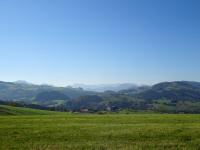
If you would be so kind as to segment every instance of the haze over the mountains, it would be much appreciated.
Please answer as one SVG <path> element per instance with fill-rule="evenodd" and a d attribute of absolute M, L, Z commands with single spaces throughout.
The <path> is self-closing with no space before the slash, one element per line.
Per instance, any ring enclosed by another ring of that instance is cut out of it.
<path fill-rule="evenodd" d="M 77 88 L 69 86 L 65 87 L 57 87 L 49 85 L 37 85 L 28 83 L 24 81 L 10 82 L 4 82 L 0 81 L 0 103 L 5 104 L 18 105 L 28 107 L 63 110 L 70 111 L 80 111 L 84 109 L 92 111 L 108 111 L 131 110 L 154 111 L 172 113 L 200 113 L 200 82 L 184 81 L 164 82 L 156 84 L 152 86 L 144 86 L 146 85 L 137 86 L 133 84 L 127 84 L 105 85 L 100 87 L 96 86 L 93 88 L 97 91 L 88 90 L 84 90 L 78 86 Z M 98 90 L 102 90 L 102 92 L 97 92 Z"/>
<path fill-rule="evenodd" d="M 117 83 L 115 84 L 75 84 L 63 86 L 64 87 L 82 88 L 85 90 L 91 91 L 102 92 L 109 91 L 113 91 L 118 92 L 118 91 L 132 88 L 140 86 L 138 84 L 130 83 Z M 24 84 L 33 84 L 31 85 L 35 84 L 24 80 L 18 80 L 13 83 Z M 58 87 L 58 85 L 51 85 L 47 83 L 44 83 L 39 85 L 46 85 Z"/>
<path fill-rule="evenodd" d="M 37 105 L 44 107 L 73 111 L 79 111 L 83 109 L 87 109 L 93 111 L 109 111 L 129 109 L 134 110 L 146 110 L 164 112 L 187 112 L 195 113 L 199 111 L 200 89 L 200 58 L 200 21 L 199 17 L 200 11 L 200 0 L 194 0 L 149 0 L 46 0 L 4 0 L 0 2 L 0 66 L 1 70 L 0 79 L 0 101 L 30 105 Z M 4 81 L 17 81 L 15 82 L 2 82 Z M 23 79 L 28 81 L 19 80 L 17 79 Z M 83 83 L 78 85 L 74 83 Z"/>
<path fill-rule="evenodd" d="M 131 88 L 138 87 L 138 85 L 137 84 L 129 83 L 120 83 L 118 84 L 96 84 L 92 85 L 82 84 L 75 84 L 71 86 L 75 88 L 76 88 L 80 87 L 86 90 L 99 92 L 112 91 L 118 92 L 118 91 Z"/>

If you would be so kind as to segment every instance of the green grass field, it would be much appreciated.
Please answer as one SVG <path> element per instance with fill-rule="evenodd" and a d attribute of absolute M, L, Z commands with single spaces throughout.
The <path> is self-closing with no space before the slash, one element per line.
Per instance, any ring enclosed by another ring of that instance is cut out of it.
<path fill-rule="evenodd" d="M 4 113 L 0 113 L 0 150 L 16 149 L 21 150 L 55 150 L 64 149 L 81 150 L 85 149 L 94 150 L 113 150 L 118 149 L 122 150 L 143 149 L 147 150 L 152 149 L 193 149 L 195 150 L 200 149 L 200 115 L 179 115 L 157 114 L 113 114 L 107 115 L 77 114 L 61 113 L 42 111 L 30 109 L 1 106 L 0 108 L 1 112 L 4 112 L 3 108 L 10 111 L 9 116 Z M 22 113 L 13 113 L 17 111 Z"/>

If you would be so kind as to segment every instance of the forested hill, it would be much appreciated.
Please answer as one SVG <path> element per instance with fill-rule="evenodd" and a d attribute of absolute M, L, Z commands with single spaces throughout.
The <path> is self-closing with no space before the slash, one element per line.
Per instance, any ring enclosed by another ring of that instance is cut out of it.
<path fill-rule="evenodd" d="M 95 92 L 91 91 L 86 91 L 80 88 L 62 87 L 57 87 L 45 85 L 37 85 L 22 83 L 0 82 L 0 100 L 5 101 L 14 101 L 18 103 L 22 103 L 24 107 L 25 106 L 37 106 L 37 108 L 48 108 L 65 111 L 76 111 L 87 110 L 92 112 L 97 111 L 105 111 L 138 110 L 165 112 L 180 113 L 180 112 L 187 113 L 200 113 L 200 82 L 178 81 L 173 82 L 165 82 L 156 84 L 152 86 L 138 86 L 116 92 L 116 91 Z"/>
<path fill-rule="evenodd" d="M 148 100 L 165 99 L 177 101 L 183 100 L 181 101 L 200 101 L 200 83 L 198 82 L 179 81 L 175 81 L 177 82 L 165 82 L 157 84 L 153 86 L 148 90 L 142 92 L 138 94 L 138 97 L 142 99 Z"/>
<path fill-rule="evenodd" d="M 44 95 L 43 92 L 49 92 L 52 98 L 53 97 L 57 99 L 56 95 L 60 97 L 58 97 L 60 100 L 61 94 L 65 99 L 69 98 L 72 99 L 77 98 L 81 96 L 86 95 L 95 94 L 95 92 L 86 91 L 80 88 L 64 87 L 56 87 L 48 85 L 37 85 L 20 82 L 4 82 L 0 81 L 0 99 L 6 101 L 25 101 L 27 102 L 35 99 L 39 99 L 39 95 L 40 96 Z M 49 95 L 47 94 L 46 94 L 47 96 Z M 53 96 L 54 94 L 55 96 Z"/>

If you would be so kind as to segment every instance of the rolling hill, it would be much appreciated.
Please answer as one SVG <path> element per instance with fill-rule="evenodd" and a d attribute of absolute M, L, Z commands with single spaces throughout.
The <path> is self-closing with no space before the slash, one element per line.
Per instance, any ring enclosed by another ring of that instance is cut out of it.
<path fill-rule="evenodd" d="M 164 82 L 156 84 L 152 86 L 146 86 L 134 87 L 117 92 L 113 91 L 98 92 L 86 91 L 80 88 L 64 87 L 55 87 L 47 85 L 38 85 L 23 83 L 0 82 L 0 100 L 5 101 L 16 101 L 22 103 L 23 106 L 31 107 L 32 104 L 36 105 L 36 108 L 40 108 L 44 107 L 51 108 L 56 110 L 79 111 L 83 109 L 87 109 L 92 112 L 103 111 L 117 111 L 126 109 L 131 110 L 148 110 L 161 112 L 180 113 L 200 113 L 200 82 L 178 81 L 174 82 Z M 27 103 L 25 105 L 23 103 Z"/>
<path fill-rule="evenodd" d="M 0 105 L 0 116 L 5 115 L 49 115 L 54 114 L 58 114 L 61 112 L 56 112 L 52 111 L 42 110 L 27 108 L 20 107 L 16 107 L 4 105 Z"/>
<path fill-rule="evenodd" d="M 166 99 L 176 101 L 200 101 L 200 83 L 198 82 L 179 81 L 175 81 L 177 82 L 165 82 L 157 84 L 153 86 L 148 90 L 142 92 L 137 95 L 138 97 L 142 99 L 149 100 Z"/>
<path fill-rule="evenodd" d="M 64 87 L 57 87 L 46 85 L 40 85 L 28 84 L 21 82 L 4 82 L 0 81 L 0 99 L 6 101 L 22 101 L 29 102 L 33 100 L 37 97 L 38 94 L 45 92 L 51 92 L 49 93 L 55 92 L 59 92 L 61 96 L 61 94 L 62 94 L 70 98 L 71 99 L 77 98 L 81 96 L 93 94 L 96 92 L 86 91 L 80 88 Z"/>

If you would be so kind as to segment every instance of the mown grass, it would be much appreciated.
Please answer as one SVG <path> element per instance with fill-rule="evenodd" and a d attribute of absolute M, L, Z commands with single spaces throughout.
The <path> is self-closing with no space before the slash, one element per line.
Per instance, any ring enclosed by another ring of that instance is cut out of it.
<path fill-rule="evenodd" d="M 43 115 L 9 116 L 0 116 L 0 149 L 4 150 L 11 149 L 28 150 L 26 149 L 35 150 L 45 150 L 70 149 L 74 150 L 78 149 L 101 150 L 112 150 L 119 149 L 123 150 L 142 149 L 195 149 L 193 150 L 200 149 L 200 115 L 179 115 L 157 114 L 114 114 L 110 115 L 108 114 L 102 115 L 80 114 L 54 113 L 56 114 Z"/>

